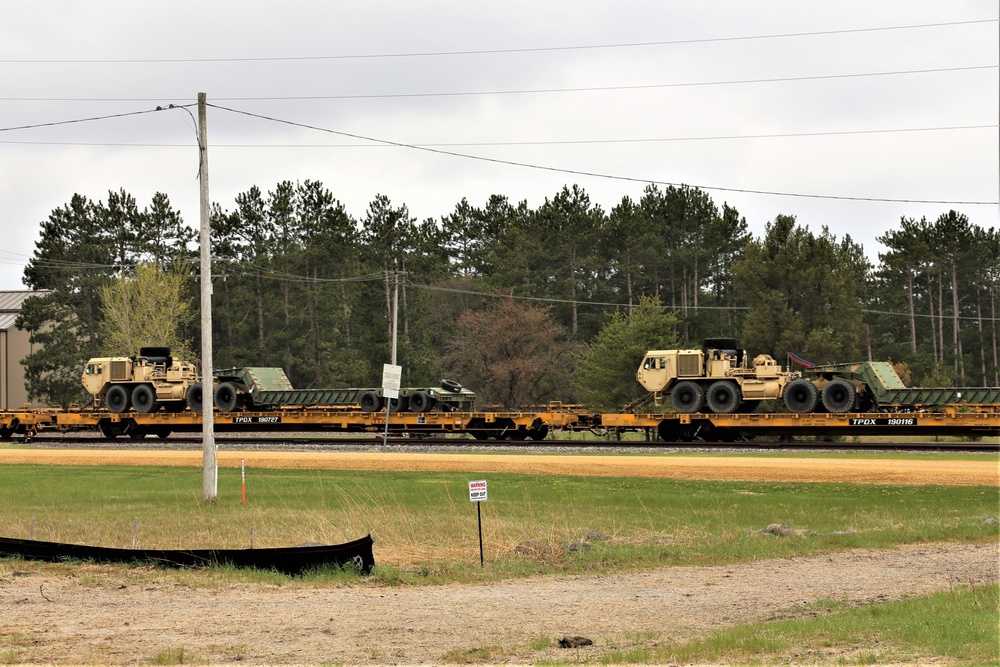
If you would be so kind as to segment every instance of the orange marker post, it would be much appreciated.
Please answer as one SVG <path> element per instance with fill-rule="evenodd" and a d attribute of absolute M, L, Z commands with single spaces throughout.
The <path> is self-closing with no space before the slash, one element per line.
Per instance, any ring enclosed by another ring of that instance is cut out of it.
<path fill-rule="evenodd" d="M 242 504 L 246 506 L 246 492 L 245 469 L 245 460 L 241 459 L 241 486 Z"/>

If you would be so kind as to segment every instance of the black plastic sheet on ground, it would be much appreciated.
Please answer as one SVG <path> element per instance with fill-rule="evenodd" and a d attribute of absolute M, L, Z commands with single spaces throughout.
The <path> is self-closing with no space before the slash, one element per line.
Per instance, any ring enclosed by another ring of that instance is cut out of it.
<path fill-rule="evenodd" d="M 242 568 L 253 568 L 276 571 L 291 575 L 295 575 L 325 566 L 354 566 L 364 574 L 369 574 L 374 566 L 372 539 L 369 535 L 354 541 L 337 545 L 308 545 L 278 548 L 254 549 L 201 549 L 181 550 L 125 549 L 8 538 L 0 538 L 0 556 L 17 556 L 25 559 L 55 562 L 71 559 L 106 563 L 147 563 L 173 567 L 186 567 L 226 565 Z"/>

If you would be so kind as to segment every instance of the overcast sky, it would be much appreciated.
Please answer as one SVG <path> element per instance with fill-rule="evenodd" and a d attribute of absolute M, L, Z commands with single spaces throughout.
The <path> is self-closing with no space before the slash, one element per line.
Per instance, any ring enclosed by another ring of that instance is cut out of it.
<path fill-rule="evenodd" d="M 268 192 L 280 181 L 320 180 L 358 220 L 378 193 L 422 219 L 448 215 L 463 196 L 479 207 L 494 193 L 536 207 L 567 184 L 579 183 L 606 212 L 626 196 L 638 199 L 648 182 L 696 185 L 738 209 L 758 236 L 777 214 L 791 214 L 818 234 L 824 225 L 839 237 L 849 234 L 874 258 L 881 248 L 874 239 L 906 217 L 934 217 L 955 208 L 983 227 L 996 227 L 1000 218 L 1000 44 L 997 0 L 736 1 L 544 0 L 466 1 L 116 1 L 0 2 L 0 289 L 18 289 L 42 221 L 78 193 L 98 201 L 122 187 L 144 208 L 156 191 L 165 192 L 190 226 L 199 226 L 196 132 L 191 116 L 179 109 L 88 122 L 56 123 L 192 103 L 205 91 L 209 103 L 278 120 L 266 120 L 211 107 L 208 118 L 211 199 L 231 210 L 236 195 L 255 185 Z M 460 155 L 389 145 L 366 139 L 431 148 Z"/>

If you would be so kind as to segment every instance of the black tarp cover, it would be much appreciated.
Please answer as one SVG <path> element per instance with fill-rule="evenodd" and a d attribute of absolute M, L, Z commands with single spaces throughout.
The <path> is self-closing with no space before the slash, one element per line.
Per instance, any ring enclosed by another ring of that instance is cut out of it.
<path fill-rule="evenodd" d="M 312 545 L 259 549 L 201 549 L 181 550 L 125 549 L 8 538 L 0 538 L 0 556 L 17 556 L 25 559 L 55 562 L 70 559 L 109 563 L 149 563 L 175 567 L 223 565 L 245 568 L 271 569 L 292 575 L 327 565 L 355 565 L 364 574 L 369 574 L 374 566 L 372 539 L 369 535 L 356 541 L 335 545 Z"/>

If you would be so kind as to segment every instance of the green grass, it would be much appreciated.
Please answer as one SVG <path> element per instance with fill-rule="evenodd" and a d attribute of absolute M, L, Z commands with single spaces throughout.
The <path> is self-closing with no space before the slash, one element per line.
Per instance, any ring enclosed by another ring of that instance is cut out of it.
<path fill-rule="evenodd" d="M 1000 633 L 997 626 L 1000 609 L 1000 585 L 959 586 L 953 590 L 897 602 L 881 603 L 846 609 L 836 602 L 816 605 L 801 612 L 811 617 L 739 625 L 713 632 L 689 642 L 672 642 L 659 637 L 645 639 L 625 638 L 620 642 L 612 642 L 587 655 L 587 661 L 608 664 L 634 663 L 825 664 L 863 665 L 941 660 L 973 665 L 995 665 L 1000 663 Z"/>
<path fill-rule="evenodd" d="M 184 664 L 185 660 L 185 651 L 183 647 L 178 648 L 169 649 L 156 653 L 150 660 L 150 664 L 155 665 L 177 665 Z"/>
<path fill-rule="evenodd" d="M 378 577 L 386 583 L 489 580 L 543 573 L 600 572 L 668 565 L 715 564 L 825 552 L 858 547 L 880 548 L 927 541 L 995 541 L 999 528 L 981 523 L 983 516 L 998 516 L 998 490 L 994 487 L 963 487 L 694 481 L 501 474 L 259 470 L 248 470 L 248 505 L 241 505 L 239 469 L 220 468 L 217 503 L 202 503 L 201 469 L 185 468 L 7 465 L 0 467 L 0 536 L 27 538 L 32 518 L 35 522 L 35 539 L 130 548 L 134 516 L 139 518 L 139 546 L 150 548 L 248 548 L 252 526 L 257 547 L 287 546 L 307 542 L 339 543 L 373 533 Z M 486 567 L 480 569 L 475 506 L 467 500 L 469 479 L 488 478 L 490 499 L 482 505 Z M 809 534 L 778 537 L 757 532 L 769 523 L 783 523 Z M 280 574 L 223 572 L 210 575 L 223 580 L 242 577 L 268 581 Z M 529 542 L 541 547 L 526 555 L 515 554 L 516 546 Z M 339 571 L 313 575 L 324 580 L 353 576 Z M 590 549 L 568 548 L 585 540 Z"/>

